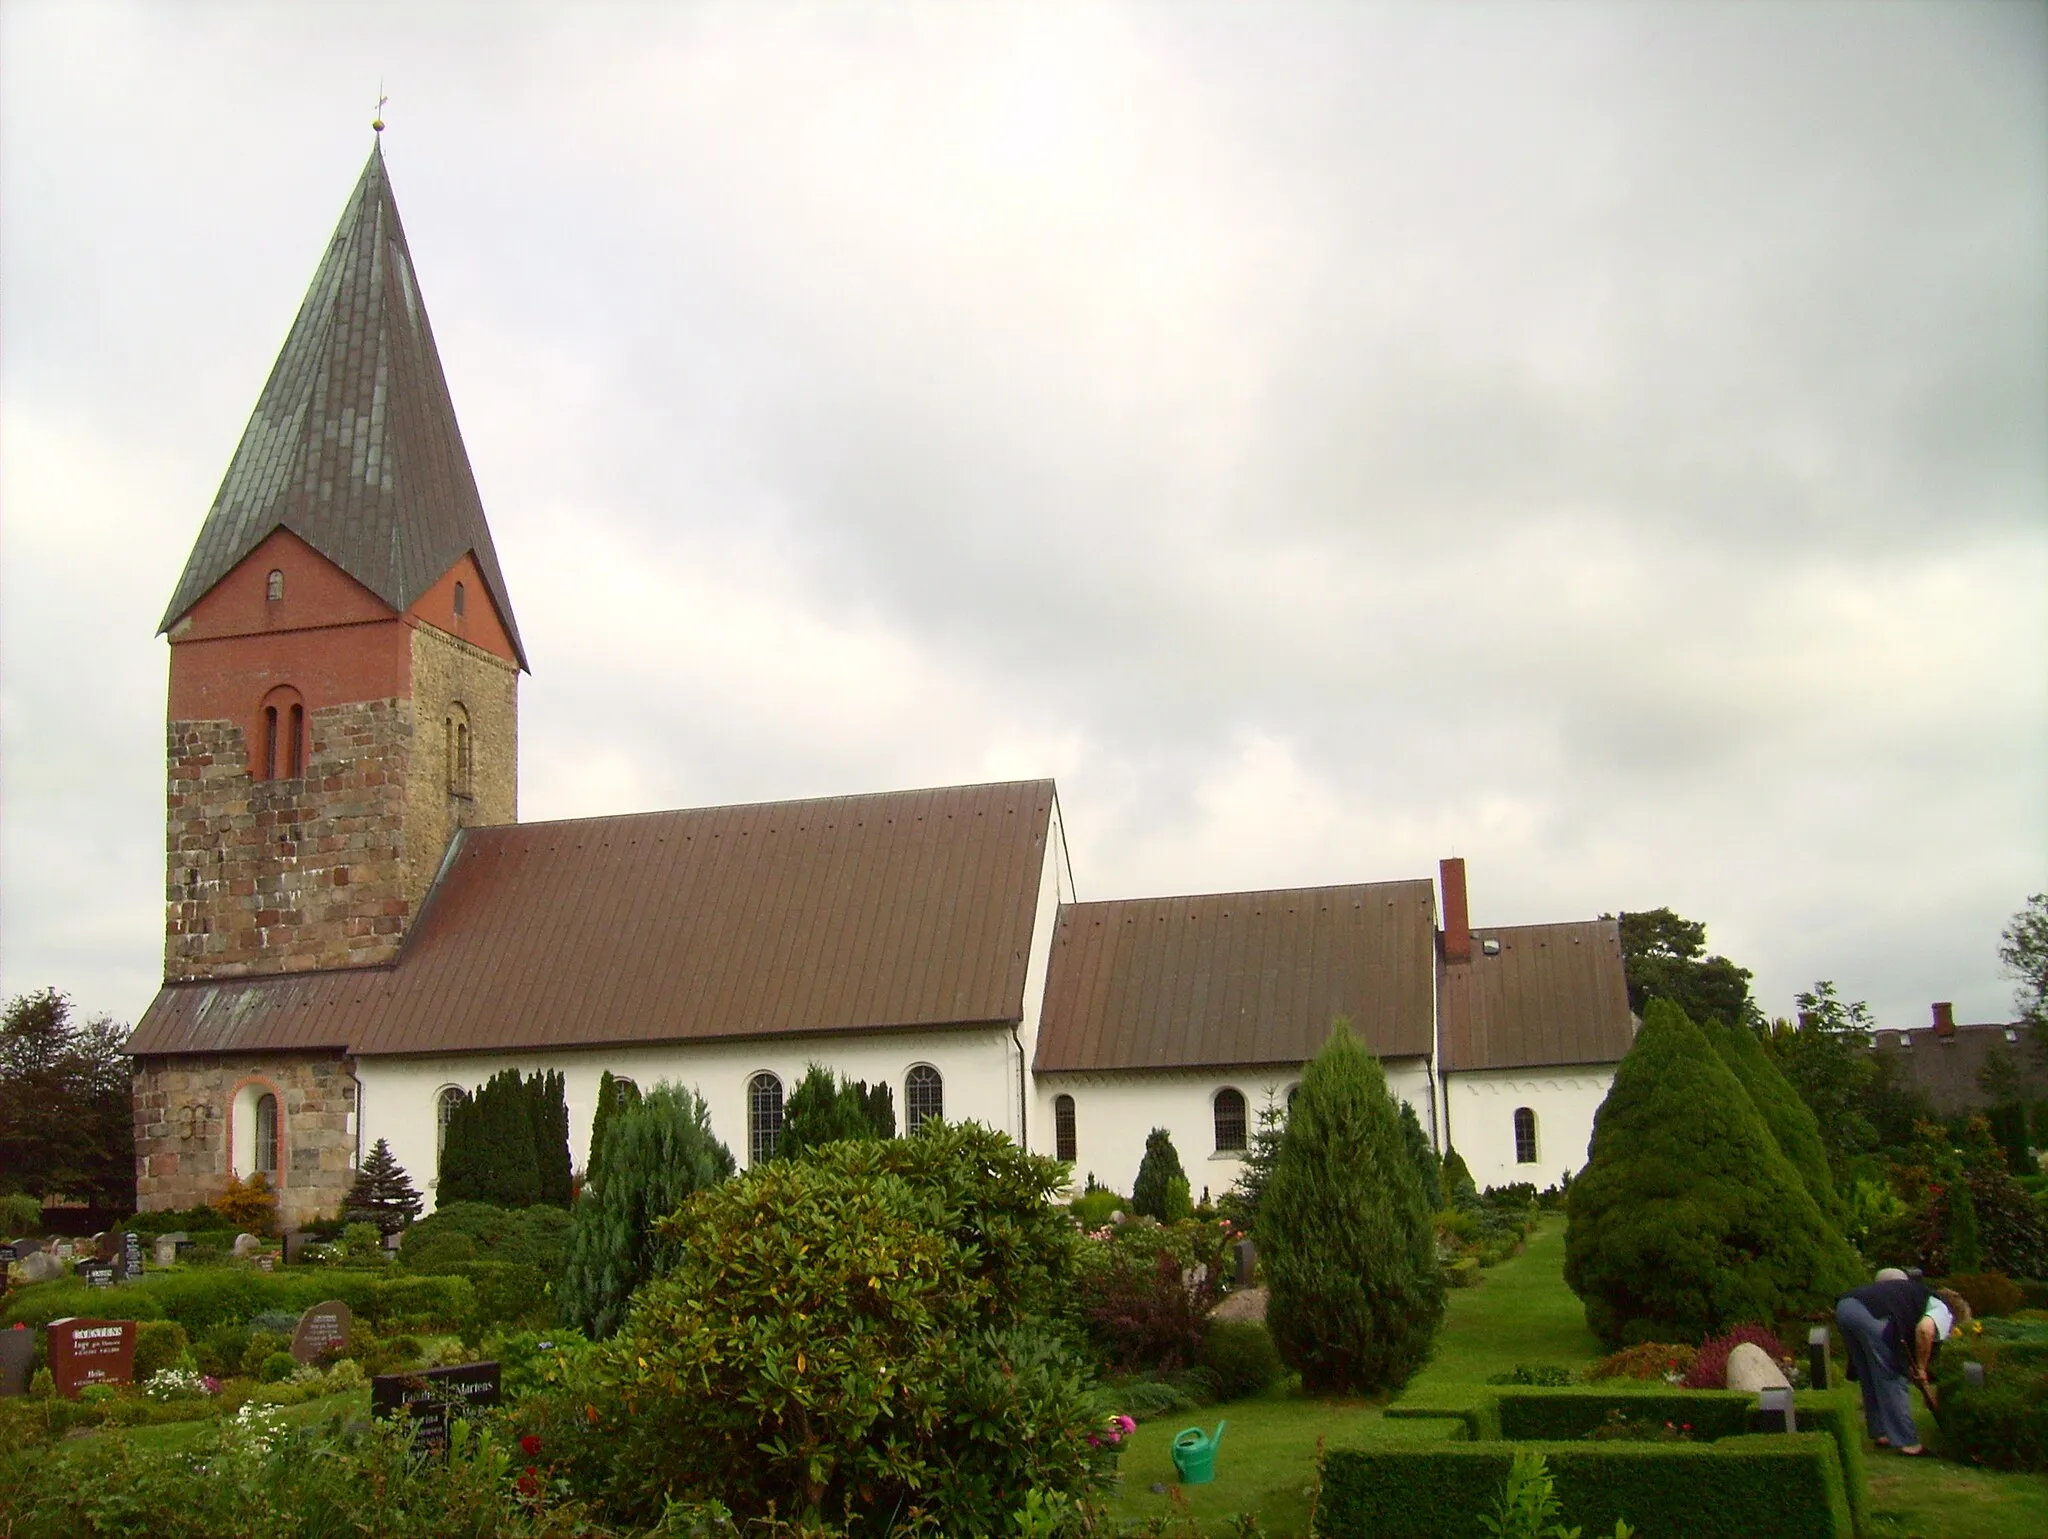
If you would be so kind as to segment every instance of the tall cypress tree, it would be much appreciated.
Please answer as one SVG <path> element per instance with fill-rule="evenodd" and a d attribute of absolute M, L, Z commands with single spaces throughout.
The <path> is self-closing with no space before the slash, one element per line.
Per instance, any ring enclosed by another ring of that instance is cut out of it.
<path fill-rule="evenodd" d="M 858 1082 L 856 1088 L 876 1137 L 884 1140 L 896 1137 L 897 1128 L 891 1084 L 882 1080 L 871 1087 L 864 1082 Z"/>
<path fill-rule="evenodd" d="M 536 1075 L 529 1081 L 533 1110 L 536 1167 L 539 1180 L 539 1202 L 567 1209 L 573 1200 L 574 1187 L 565 1076 L 558 1070 Z"/>
<path fill-rule="evenodd" d="M 1132 1206 L 1134 1212 L 1164 1222 L 1174 1222 L 1191 1215 L 1188 1179 L 1167 1129 L 1155 1128 L 1148 1134 L 1140 1167 L 1133 1185 Z"/>
<path fill-rule="evenodd" d="M 837 1141 L 873 1139 L 878 1135 L 863 1092 L 844 1078 L 814 1062 L 785 1102 L 783 1128 L 777 1144 L 777 1158 L 797 1158 L 806 1152 Z"/>
<path fill-rule="evenodd" d="M 1411 1104 L 1404 1100 L 1400 1104 L 1400 1120 L 1403 1139 L 1421 1179 L 1426 1200 L 1433 1212 L 1442 1208 L 1444 1201 L 1441 1162 L 1420 1124 L 1418 1115 Z"/>
<path fill-rule="evenodd" d="M 476 1201 L 502 1207 L 528 1207 L 540 1200 L 540 1173 L 536 1155 L 534 1098 L 516 1068 L 500 1071 L 455 1109 L 449 1121 L 443 1152 L 436 1206 L 458 1201 Z"/>
<path fill-rule="evenodd" d="M 1714 1022 L 1705 1029 L 1710 1042 L 1747 1091 L 1784 1156 L 1792 1164 L 1823 1213 L 1832 1220 L 1840 1217 L 1837 1193 L 1817 1117 L 1801 1099 L 1750 1029 Z"/>
<path fill-rule="evenodd" d="M 618 1080 L 608 1069 L 602 1072 L 593 1122 L 589 1155 L 585 1170 L 585 1186 L 595 1185 L 600 1179 L 600 1154 L 606 1130 L 610 1122 L 624 1106 L 638 1103 L 640 1096 L 638 1086 L 631 1080 Z"/>
<path fill-rule="evenodd" d="M 690 1195 L 727 1179 L 735 1170 L 731 1154 L 712 1132 L 707 1108 L 693 1090 L 658 1083 L 644 1098 L 619 1107 L 608 1122 L 598 1160 L 604 1172 L 602 1183 L 586 1186 L 573 1211 L 568 1261 L 558 1291 L 564 1317 L 593 1337 L 609 1336 L 622 1324 L 632 1292 L 675 1260 L 654 1229 L 655 1221 L 675 1211 Z"/>
<path fill-rule="evenodd" d="M 1304 1073 L 1274 1168 L 1259 1207 L 1255 1235 L 1270 1287 L 1268 1322 L 1281 1357 L 1302 1374 L 1304 1389 L 1324 1393 L 1370 1393 L 1404 1384 L 1426 1360 L 1444 1309 L 1444 1285 L 1437 1259 L 1432 1214 L 1380 1062 L 1361 1045 L 1341 1018 L 1326 1045 Z"/>
<path fill-rule="evenodd" d="M 1862 1266 L 1786 1158 L 1742 1083 L 1681 1008 L 1655 999 L 1595 1118 L 1590 1162 L 1569 1188 L 1565 1280 L 1583 1302 L 1588 1326 L 1609 1348 L 1642 1341 L 1696 1341 L 1746 1322 L 1773 1324 L 1827 1311 L 1838 1296 L 1864 1281 Z"/>

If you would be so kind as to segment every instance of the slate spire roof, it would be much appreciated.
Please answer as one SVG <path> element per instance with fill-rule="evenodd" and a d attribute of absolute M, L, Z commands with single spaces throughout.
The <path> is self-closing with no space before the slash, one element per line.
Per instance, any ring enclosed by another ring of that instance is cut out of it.
<path fill-rule="evenodd" d="M 466 553 L 472 552 L 523 669 L 525 655 L 450 397 L 379 145 L 374 148 L 329 245 L 247 426 L 159 629 L 167 630 L 280 525 L 288 529 L 401 613 Z"/>

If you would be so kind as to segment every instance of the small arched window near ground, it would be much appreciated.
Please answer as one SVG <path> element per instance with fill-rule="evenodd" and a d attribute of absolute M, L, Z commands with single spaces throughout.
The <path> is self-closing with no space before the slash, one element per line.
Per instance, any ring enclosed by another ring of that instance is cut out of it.
<path fill-rule="evenodd" d="M 458 1107 L 468 1100 L 468 1093 L 458 1086 L 446 1086 L 436 1096 L 436 1145 L 437 1161 L 445 1149 L 448 1129 Z"/>
<path fill-rule="evenodd" d="M 306 773 L 306 710 L 303 698 L 295 688 L 285 685 L 273 689 L 264 696 L 260 713 L 259 736 L 252 758 L 251 773 L 259 779 L 300 778 Z"/>
<path fill-rule="evenodd" d="M 466 588 L 464 582 L 458 581 L 453 586 L 453 613 L 458 620 L 466 615 Z"/>
<path fill-rule="evenodd" d="M 254 1109 L 253 1170 L 264 1175 L 274 1184 L 280 1167 L 281 1133 L 278 1102 L 275 1094 L 265 1093 L 257 1098 Z"/>
<path fill-rule="evenodd" d="M 764 1071 L 753 1075 L 748 1084 L 749 1165 L 761 1165 L 774 1158 L 783 1124 L 783 1086 L 775 1074 Z"/>
<path fill-rule="evenodd" d="M 1074 1162 L 1077 1158 L 1076 1110 L 1074 1098 L 1068 1094 L 1060 1094 L 1055 1098 L 1054 1107 L 1056 1159 L 1067 1162 Z"/>
<path fill-rule="evenodd" d="M 1535 1112 L 1530 1108 L 1523 1107 L 1515 1109 L 1513 1120 L 1517 1164 L 1535 1164 L 1538 1159 L 1537 1128 Z"/>
<path fill-rule="evenodd" d="M 944 1119 L 943 1081 L 939 1071 L 929 1065 L 922 1064 L 911 1067 L 906 1076 L 904 1102 L 906 1135 L 913 1134 L 927 1119 Z"/>
<path fill-rule="evenodd" d="M 268 602 L 280 601 L 284 595 L 284 575 L 281 570 L 271 570 L 267 575 L 266 596 Z"/>
<path fill-rule="evenodd" d="M 1217 1153 L 1242 1153 L 1247 1147 L 1247 1124 L 1245 1096 L 1234 1088 L 1226 1087 L 1216 1093 L 1213 1102 L 1215 1149 Z"/>

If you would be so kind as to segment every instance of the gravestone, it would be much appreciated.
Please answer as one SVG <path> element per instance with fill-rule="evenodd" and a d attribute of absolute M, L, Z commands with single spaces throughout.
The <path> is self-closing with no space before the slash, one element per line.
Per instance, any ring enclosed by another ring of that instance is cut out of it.
<path fill-rule="evenodd" d="M 1972 1388 L 1980 1389 L 1984 1387 L 1986 1378 L 1985 1364 L 1980 1361 L 1968 1361 L 1963 1366 L 1964 1382 Z"/>
<path fill-rule="evenodd" d="M 33 1238 L 23 1238 L 12 1242 L 11 1259 L 15 1261 L 26 1261 L 31 1254 L 40 1254 L 44 1252 L 44 1247 L 42 1242 Z"/>
<path fill-rule="evenodd" d="M 298 1230 L 290 1230 L 283 1235 L 283 1260 L 286 1265 L 296 1265 L 301 1263 L 304 1253 L 309 1246 L 318 1243 L 313 1237 Z"/>
<path fill-rule="evenodd" d="M 271 1251 L 263 1251 L 256 1255 L 255 1261 L 258 1269 L 267 1273 L 273 1271 L 276 1263 L 276 1253 Z"/>
<path fill-rule="evenodd" d="M 109 1231 L 103 1231 L 93 1235 L 91 1243 L 93 1259 L 101 1262 L 114 1263 L 120 1255 L 122 1246 L 122 1235 Z"/>
<path fill-rule="evenodd" d="M 372 1378 L 372 1415 L 380 1420 L 407 1414 L 414 1429 L 415 1448 L 445 1453 L 452 1418 L 473 1416 L 479 1410 L 500 1403 L 500 1364 L 489 1361 L 403 1374 L 381 1375 Z"/>
<path fill-rule="evenodd" d="M 35 1283 L 53 1281 L 65 1275 L 65 1263 L 49 1252 L 39 1250 L 29 1254 L 20 1263 L 23 1283 Z"/>
<path fill-rule="evenodd" d="M 115 1280 L 115 1267 L 111 1263 L 95 1261 L 81 1263 L 76 1269 L 76 1275 L 86 1282 L 88 1286 L 96 1288 L 112 1288 Z"/>
<path fill-rule="evenodd" d="M 1780 1367 L 1762 1347 L 1752 1342 L 1743 1342 L 1735 1345 L 1726 1362 L 1725 1381 L 1728 1390 L 1753 1394 L 1766 1389 L 1790 1389 L 1789 1381 Z"/>
<path fill-rule="evenodd" d="M 20 1325 L 10 1330 L 0 1331 L 0 1396 L 21 1396 L 26 1393 L 35 1356 L 35 1338 L 33 1332 Z"/>
<path fill-rule="evenodd" d="M 232 1255 L 236 1258 L 247 1258 L 260 1249 L 262 1243 L 259 1238 L 252 1234 L 244 1232 L 237 1235 L 232 1244 Z"/>
<path fill-rule="evenodd" d="M 86 1318 L 69 1318 L 52 1321 L 47 1330 L 49 1363 L 58 1393 L 73 1400 L 84 1385 L 96 1383 L 124 1384 L 132 1381 L 135 1332 L 134 1321 L 110 1321 Z"/>
<path fill-rule="evenodd" d="M 1787 1385 L 1762 1388 L 1758 1393 L 1758 1410 L 1754 1422 L 1764 1432 L 1792 1433 L 1798 1431 L 1793 1390 Z"/>
<path fill-rule="evenodd" d="M 77 1248 L 70 1239 L 57 1239 L 54 1249 L 54 1254 L 59 1260 L 68 1261 L 74 1258 L 77 1254 Z"/>
<path fill-rule="evenodd" d="M 154 1244 L 155 1264 L 166 1269 L 176 1262 L 178 1243 L 176 1237 L 169 1235 L 158 1236 Z"/>
<path fill-rule="evenodd" d="M 1235 1286 L 1249 1287 L 1254 1282 L 1257 1256 L 1256 1247 L 1250 1237 L 1238 1241 L 1235 1247 Z"/>
<path fill-rule="evenodd" d="M 141 1278 L 144 1268 L 142 1245 L 139 1234 L 131 1231 L 122 1235 L 122 1245 L 116 1276 L 123 1282 L 135 1281 Z"/>
<path fill-rule="evenodd" d="M 290 1353 L 300 1364 L 310 1364 L 322 1358 L 337 1355 L 346 1349 L 350 1339 L 351 1315 L 348 1305 L 338 1300 L 330 1300 L 310 1306 L 301 1316 L 290 1343 Z"/>
<path fill-rule="evenodd" d="M 1830 1336 L 1827 1326 L 1815 1326 L 1810 1328 L 1808 1339 L 1810 1389 L 1825 1390 L 1831 1387 Z"/>

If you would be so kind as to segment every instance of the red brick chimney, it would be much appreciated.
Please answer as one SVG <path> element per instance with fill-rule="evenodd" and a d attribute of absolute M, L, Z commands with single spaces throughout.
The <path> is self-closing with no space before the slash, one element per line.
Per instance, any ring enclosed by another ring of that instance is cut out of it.
<path fill-rule="evenodd" d="M 1956 1031 L 1952 1002 L 1937 1002 L 1932 1005 L 1934 1035 L 1937 1040 L 1949 1041 L 1955 1039 Z"/>
<path fill-rule="evenodd" d="M 1453 857 L 1440 861 L 1440 880 L 1443 914 L 1443 955 L 1447 962 L 1470 962 L 1472 954 L 1472 945 L 1464 859 Z"/>

